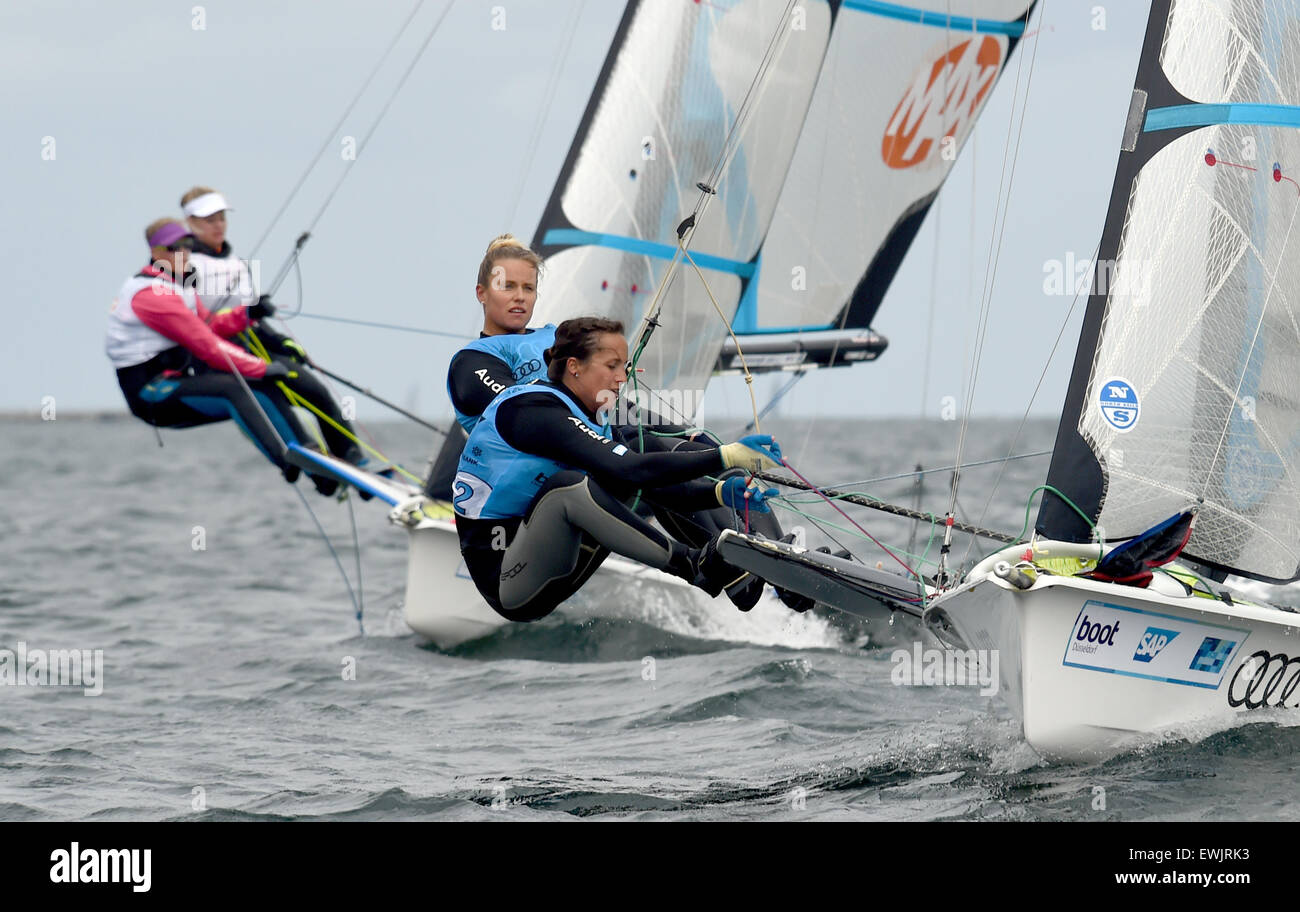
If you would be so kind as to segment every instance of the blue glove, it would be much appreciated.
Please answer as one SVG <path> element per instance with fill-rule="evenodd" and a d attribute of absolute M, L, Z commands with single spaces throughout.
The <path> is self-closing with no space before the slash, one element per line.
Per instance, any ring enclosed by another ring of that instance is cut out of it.
<path fill-rule="evenodd" d="M 719 450 L 726 468 L 739 468 L 752 473 L 771 471 L 781 467 L 782 457 L 779 445 L 771 435 L 755 435 L 742 437 L 738 442 L 724 445 Z"/>
<path fill-rule="evenodd" d="M 756 484 L 747 485 L 741 476 L 732 476 L 718 482 L 715 488 L 715 493 L 720 504 L 741 511 L 746 510 L 746 500 L 750 510 L 763 513 L 771 512 L 766 500 L 778 495 L 777 489 L 771 488 L 764 490 Z"/>

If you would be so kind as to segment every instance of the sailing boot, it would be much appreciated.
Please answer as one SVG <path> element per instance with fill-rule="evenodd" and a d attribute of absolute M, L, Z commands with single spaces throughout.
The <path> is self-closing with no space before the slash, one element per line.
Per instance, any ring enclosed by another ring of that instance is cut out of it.
<path fill-rule="evenodd" d="M 762 581 L 755 578 L 750 574 L 727 563 L 717 552 L 717 538 L 712 538 L 696 553 L 694 561 L 696 575 L 692 583 L 714 598 L 726 590 L 736 607 L 743 611 L 749 611 L 762 595 Z"/>
<path fill-rule="evenodd" d="M 318 493 L 326 497 L 334 496 L 337 492 L 339 487 L 339 483 L 336 479 L 321 475 L 309 474 L 309 476 L 313 482 Z"/>
<path fill-rule="evenodd" d="M 737 609 L 743 612 L 748 612 L 755 606 L 762 597 L 766 582 L 746 571 L 743 576 L 735 582 L 727 586 L 724 590 L 730 600 Z"/>

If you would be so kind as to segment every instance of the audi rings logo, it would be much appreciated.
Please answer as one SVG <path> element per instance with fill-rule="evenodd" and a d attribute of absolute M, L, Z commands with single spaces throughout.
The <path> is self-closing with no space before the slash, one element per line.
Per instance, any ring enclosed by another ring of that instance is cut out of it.
<path fill-rule="evenodd" d="M 536 359 L 530 359 L 517 367 L 513 372 L 512 377 L 516 382 L 535 373 L 541 372 L 543 366 L 541 361 Z"/>
<path fill-rule="evenodd" d="M 1263 707 L 1288 708 L 1300 708 L 1300 703 L 1289 702 L 1300 685 L 1300 657 L 1293 658 L 1283 654 L 1272 654 L 1262 649 L 1254 653 L 1237 668 L 1230 682 L 1228 692 L 1228 702 L 1230 706 L 1252 709 Z"/>

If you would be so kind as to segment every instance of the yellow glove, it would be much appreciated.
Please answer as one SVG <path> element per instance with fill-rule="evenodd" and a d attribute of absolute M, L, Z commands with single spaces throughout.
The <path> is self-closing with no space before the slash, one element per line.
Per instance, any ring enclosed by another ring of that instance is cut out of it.
<path fill-rule="evenodd" d="M 780 468 L 782 464 L 782 454 L 778 443 L 769 435 L 749 435 L 736 442 L 724 445 L 719 448 L 725 468 L 739 468 L 751 473 L 765 472 Z"/>

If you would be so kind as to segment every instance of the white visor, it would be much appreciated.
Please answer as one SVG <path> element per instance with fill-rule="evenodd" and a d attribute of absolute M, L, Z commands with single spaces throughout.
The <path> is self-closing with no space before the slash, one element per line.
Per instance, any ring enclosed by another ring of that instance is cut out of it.
<path fill-rule="evenodd" d="M 220 211 L 229 209 L 226 200 L 221 194 L 214 192 L 199 196 L 184 205 L 183 210 L 186 216 L 201 217 L 206 217 Z"/>

